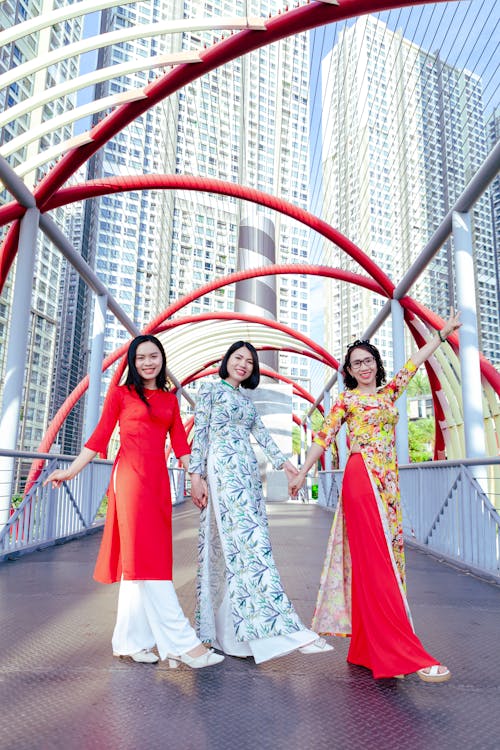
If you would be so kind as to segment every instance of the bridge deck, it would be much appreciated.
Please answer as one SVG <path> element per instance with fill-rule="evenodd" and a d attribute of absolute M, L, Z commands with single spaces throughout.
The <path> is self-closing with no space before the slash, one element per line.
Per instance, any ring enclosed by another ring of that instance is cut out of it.
<path fill-rule="evenodd" d="M 337 651 L 322 655 L 293 654 L 257 667 L 253 662 L 229 657 L 218 667 L 196 671 L 130 663 L 113 659 L 110 644 L 118 587 L 98 585 L 90 578 L 101 534 L 88 537 L 0 565 L 0 697 L 3 718 L 0 736 L 2 750 L 152 750 L 167 748 L 174 750 L 296 750 L 388 750 L 404 748 L 419 750 L 498 750 L 500 746 L 500 588 L 441 564 L 430 556 L 408 549 L 409 597 L 417 632 L 428 649 L 453 669 L 453 680 L 443 685 L 426 685 L 412 675 L 403 680 L 373 680 L 366 670 L 346 664 L 347 639 L 332 639 Z M 313 506 L 275 504 L 268 508 L 275 554 L 287 590 L 306 624 L 310 621 L 332 514 Z M 187 504 L 174 509 L 175 584 L 186 614 L 193 616 L 197 516 L 194 508 Z"/>

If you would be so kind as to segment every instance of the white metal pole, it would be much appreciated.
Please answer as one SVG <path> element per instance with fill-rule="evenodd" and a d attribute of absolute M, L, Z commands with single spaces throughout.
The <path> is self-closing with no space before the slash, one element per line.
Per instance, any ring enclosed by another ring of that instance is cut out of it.
<path fill-rule="evenodd" d="M 404 312 L 398 300 L 392 299 L 391 302 L 392 324 L 393 350 L 393 366 L 394 372 L 399 371 L 405 363 L 406 359 L 404 341 Z M 407 405 L 407 395 L 406 392 L 401 395 L 397 401 L 399 413 L 399 418 L 396 430 L 396 449 L 399 463 L 404 464 L 409 463 L 409 439 Z"/>
<path fill-rule="evenodd" d="M 85 428 L 85 442 L 89 438 L 98 422 L 102 376 L 102 366 L 104 351 L 105 325 L 105 321 L 107 306 L 107 295 L 103 294 L 101 295 L 96 295 L 94 307 L 93 324 L 89 377 L 89 384 L 87 402 L 87 410 Z"/>
<path fill-rule="evenodd" d="M 462 326 L 459 331 L 462 393 L 466 458 L 481 458 L 485 456 L 485 441 L 478 339 L 476 306 L 474 265 L 472 247 L 471 226 L 469 213 L 454 212 L 452 220 L 456 271 L 457 302 L 461 315 Z"/>
<path fill-rule="evenodd" d="M 1 446 L 6 449 L 15 450 L 17 446 L 18 432 L 23 391 L 28 341 L 37 233 L 39 221 L 39 210 L 33 207 L 27 209 L 20 223 L 20 229 L 13 298 L 11 310 L 8 346 L 7 350 L 0 425 Z M 2 457 L 0 461 L 0 529 L 4 526 L 9 516 L 12 494 L 12 485 L 14 458 Z"/>

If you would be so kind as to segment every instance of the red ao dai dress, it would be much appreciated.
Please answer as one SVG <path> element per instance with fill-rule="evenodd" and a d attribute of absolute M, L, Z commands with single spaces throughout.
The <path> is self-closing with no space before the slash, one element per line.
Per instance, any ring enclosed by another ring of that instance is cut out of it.
<path fill-rule="evenodd" d="M 108 394 L 100 421 L 86 445 L 91 450 L 104 454 L 117 421 L 120 428 L 120 449 L 114 463 L 108 494 L 108 508 L 103 536 L 93 576 L 98 582 L 109 583 L 120 581 L 117 618 L 112 640 L 114 655 L 133 655 L 156 646 L 161 660 L 169 654 L 184 654 L 201 644 L 180 606 L 172 582 L 172 543 L 170 482 L 165 457 L 165 443 L 168 435 L 176 456 L 186 455 L 190 452 L 175 395 L 159 389 L 146 391 L 147 406 L 133 389 L 124 385 L 112 388 Z"/>
<path fill-rule="evenodd" d="M 351 663 L 370 668 L 375 678 L 391 677 L 412 672 L 439 663 L 426 652 L 414 632 L 405 592 L 405 569 L 402 521 L 397 460 L 395 448 L 395 426 L 399 417 L 395 402 L 405 389 L 417 368 L 410 359 L 392 380 L 374 394 L 363 394 L 357 389 L 340 394 L 314 441 L 325 449 L 329 446 L 344 422 L 348 429 L 351 451 L 344 473 L 341 496 L 331 530 L 312 627 L 317 632 L 324 635 L 352 635 L 347 659 Z"/>
<path fill-rule="evenodd" d="M 94 573 L 95 580 L 104 583 L 112 583 L 120 580 L 123 575 L 123 580 L 172 580 L 172 545 L 170 484 L 165 457 L 165 441 L 169 434 L 176 457 L 190 453 L 175 394 L 159 390 L 146 391 L 149 398 L 149 408 L 139 397 L 133 388 L 124 385 L 112 388 L 106 400 L 100 421 L 85 446 L 104 455 L 117 421 L 120 428 L 120 448 L 114 463 L 108 494 L 108 508 L 103 537 Z"/>

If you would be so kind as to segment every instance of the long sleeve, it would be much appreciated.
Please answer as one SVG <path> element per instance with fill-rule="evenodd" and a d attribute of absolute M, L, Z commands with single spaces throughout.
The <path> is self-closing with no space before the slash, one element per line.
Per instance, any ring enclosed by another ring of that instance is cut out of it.
<path fill-rule="evenodd" d="M 194 435 L 191 450 L 191 455 L 189 465 L 189 472 L 206 476 L 206 468 L 208 448 L 210 418 L 212 398 L 212 385 L 209 383 L 203 383 L 199 388 L 196 400 L 194 420 Z"/>
<path fill-rule="evenodd" d="M 177 398 L 174 397 L 173 416 L 171 425 L 169 429 L 170 440 L 174 452 L 177 458 L 189 454 L 190 450 L 185 431 L 181 418 Z"/>
<path fill-rule="evenodd" d="M 314 442 L 323 448 L 327 448 L 331 444 L 345 420 L 346 414 L 345 395 L 342 391 L 333 405 L 328 415 L 325 419 L 321 428 L 316 434 L 314 438 Z"/>
<path fill-rule="evenodd" d="M 393 402 L 397 400 L 407 388 L 410 381 L 418 369 L 410 358 L 394 377 L 378 392 L 387 394 Z"/>
<path fill-rule="evenodd" d="M 280 469 L 287 459 L 281 451 L 271 436 L 269 432 L 263 423 L 259 415 L 256 413 L 253 425 L 251 430 L 252 434 L 255 438 L 272 464 L 275 469 Z"/>
<path fill-rule="evenodd" d="M 85 447 L 97 452 L 102 456 L 106 456 L 108 444 L 120 414 L 122 402 L 121 394 L 117 386 L 110 388 L 107 394 L 100 419 L 95 429 L 90 437 L 85 444 Z"/>

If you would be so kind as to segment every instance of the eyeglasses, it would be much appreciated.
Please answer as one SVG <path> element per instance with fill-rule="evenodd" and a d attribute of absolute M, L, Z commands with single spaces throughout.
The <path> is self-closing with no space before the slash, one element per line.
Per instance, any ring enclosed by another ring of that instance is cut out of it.
<path fill-rule="evenodd" d="M 350 362 L 350 368 L 354 370 L 359 370 L 363 365 L 367 367 L 374 365 L 375 359 L 372 355 L 361 360 L 354 360 Z"/>

